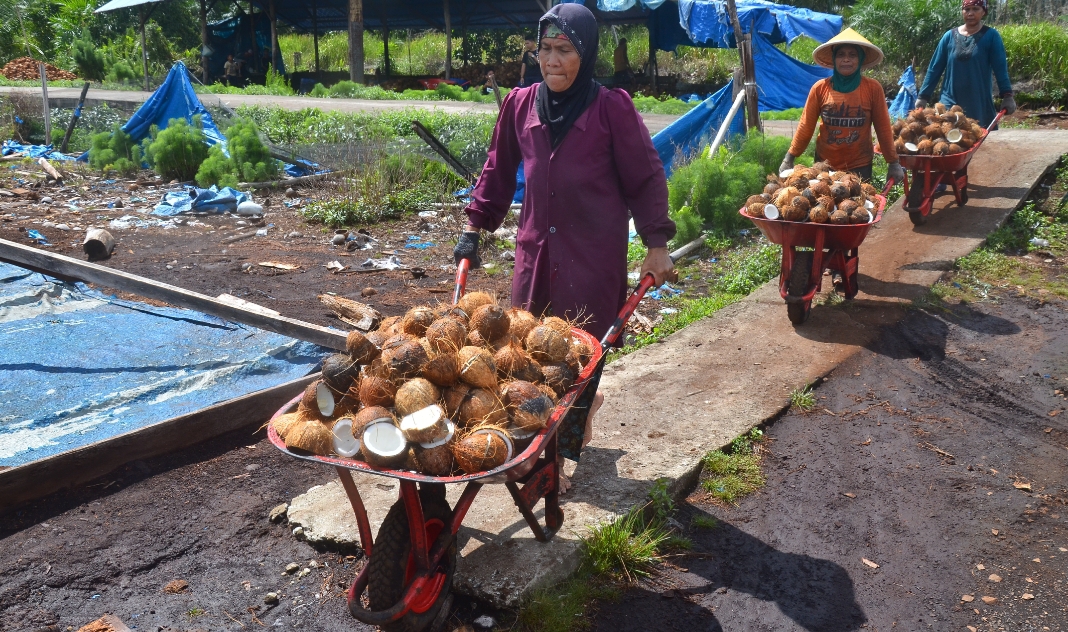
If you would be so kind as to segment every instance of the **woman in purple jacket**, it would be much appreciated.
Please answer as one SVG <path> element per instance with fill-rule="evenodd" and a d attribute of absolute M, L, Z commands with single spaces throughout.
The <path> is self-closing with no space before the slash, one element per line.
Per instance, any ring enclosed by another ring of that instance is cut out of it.
<path fill-rule="evenodd" d="M 517 185 L 517 169 L 523 164 L 526 185 L 518 229 L 511 303 L 537 314 L 553 314 L 577 322 L 594 336 L 603 336 L 627 297 L 628 220 L 632 216 L 638 233 L 649 250 L 640 273 L 653 272 L 658 285 L 675 275 L 666 245 L 676 230 L 668 216 L 667 187 L 664 169 L 644 124 L 626 91 L 607 89 L 592 79 L 599 44 L 596 17 L 581 4 L 563 4 L 553 7 L 540 21 L 538 56 L 544 82 L 510 92 L 502 105 L 485 165 L 465 210 L 470 220 L 455 249 L 455 259 L 468 258 L 478 267 L 479 230 L 496 231 L 506 216 Z M 581 449 L 592 437 L 592 417 L 604 398 L 595 390 L 598 374 L 587 389 L 593 401 L 578 402 L 559 430 L 560 453 L 577 462 Z M 562 490 L 570 486 L 561 474 Z"/>

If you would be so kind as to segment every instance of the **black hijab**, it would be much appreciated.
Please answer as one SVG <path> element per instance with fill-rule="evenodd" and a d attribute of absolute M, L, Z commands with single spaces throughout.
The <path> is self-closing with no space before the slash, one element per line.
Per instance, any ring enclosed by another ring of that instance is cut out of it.
<path fill-rule="evenodd" d="M 600 84 L 593 80 L 599 40 L 596 18 L 584 5 L 568 3 L 552 7 L 539 21 L 539 46 L 548 24 L 553 24 L 565 34 L 581 57 L 580 69 L 572 85 L 563 92 L 552 92 L 544 81 L 537 88 L 536 103 L 537 113 L 542 124 L 549 126 L 553 149 L 560 144 L 576 120 L 593 102 L 599 91 Z"/>

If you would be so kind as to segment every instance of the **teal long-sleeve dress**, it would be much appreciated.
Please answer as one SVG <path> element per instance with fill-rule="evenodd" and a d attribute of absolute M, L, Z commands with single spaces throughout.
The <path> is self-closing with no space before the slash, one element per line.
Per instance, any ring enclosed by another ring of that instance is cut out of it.
<path fill-rule="evenodd" d="M 1006 54 L 1003 41 L 997 30 L 985 25 L 973 36 L 962 36 L 956 28 L 947 31 L 941 39 L 927 70 L 919 95 L 930 101 L 940 79 L 945 75 L 939 101 L 947 106 L 960 105 L 967 116 L 977 119 L 982 127 L 987 127 L 996 115 L 992 94 L 992 76 L 996 79 L 1000 96 L 1013 93 L 1008 71 Z"/>

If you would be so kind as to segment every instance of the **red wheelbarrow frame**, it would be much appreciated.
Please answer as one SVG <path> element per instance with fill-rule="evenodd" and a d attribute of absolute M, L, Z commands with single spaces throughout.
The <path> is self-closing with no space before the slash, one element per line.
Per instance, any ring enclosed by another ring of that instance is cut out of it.
<path fill-rule="evenodd" d="M 365 623 L 379 626 L 397 621 L 410 612 L 424 613 L 434 605 L 448 578 L 442 562 L 477 494 L 485 483 L 504 482 L 520 512 L 538 541 L 547 542 L 563 524 L 563 512 L 559 505 L 558 428 L 566 413 L 584 391 L 591 378 L 605 362 L 604 350 L 616 342 L 641 299 L 654 283 L 651 272 L 642 279 L 601 341 L 581 329 L 573 328 L 571 333 L 587 344 L 592 351 L 591 359 L 582 370 L 574 386 L 561 398 L 546 425 L 522 452 L 493 470 L 460 476 L 434 477 L 406 470 L 379 469 L 363 461 L 338 457 L 320 456 L 290 451 L 275 431 L 272 424 L 268 424 L 268 438 L 276 448 L 295 458 L 331 466 L 336 469 L 357 521 L 361 547 L 368 559 L 373 554 L 373 539 L 366 509 L 356 484 L 348 472 L 357 471 L 398 479 L 400 483 L 400 500 L 404 503 L 411 540 L 411 554 L 415 569 L 409 566 L 411 579 L 401 600 L 388 610 L 373 611 L 363 606 L 361 599 L 369 580 L 367 563 L 347 592 L 348 607 L 353 617 Z M 426 522 L 417 484 L 467 484 L 445 524 L 432 533 Z M 470 264 L 465 258 L 458 266 L 453 304 L 462 297 Z M 545 498 L 545 526 L 541 525 L 534 513 L 534 507 L 541 498 Z M 303 394 L 298 394 L 272 417 L 271 421 L 295 408 Z"/>
<path fill-rule="evenodd" d="M 853 299 L 859 291 L 857 276 L 859 261 L 859 247 L 874 224 L 880 221 L 886 204 L 885 194 L 893 184 L 891 180 L 882 193 L 873 197 L 876 201 L 873 220 L 869 223 L 839 225 L 789 221 L 780 219 L 772 220 L 748 216 L 744 207 L 739 210 L 740 214 L 753 222 L 770 242 L 782 245 L 779 289 L 781 297 L 790 305 L 803 305 L 803 314 L 798 325 L 806 318 L 811 306 L 812 299 L 821 288 L 824 268 L 841 273 L 844 286 L 844 294 L 847 299 Z M 805 292 L 801 295 L 791 295 L 788 287 L 797 252 L 800 247 L 813 248 L 813 262 Z"/>
<path fill-rule="evenodd" d="M 940 185 L 951 186 L 958 206 L 964 206 L 968 200 L 967 189 L 968 181 L 967 168 L 975 153 L 982 145 L 991 132 L 1007 111 L 1002 109 L 995 117 L 988 128 L 984 129 L 974 145 L 965 152 L 944 156 L 899 154 L 899 161 L 903 168 L 912 172 L 914 181 L 917 173 L 922 174 L 922 198 L 918 207 L 907 207 L 910 188 L 910 179 L 907 173 L 903 183 L 906 203 L 905 209 L 914 225 L 920 225 L 926 222 L 926 218 L 932 211 L 934 198 Z M 875 152 L 881 154 L 880 146 L 876 145 Z"/>

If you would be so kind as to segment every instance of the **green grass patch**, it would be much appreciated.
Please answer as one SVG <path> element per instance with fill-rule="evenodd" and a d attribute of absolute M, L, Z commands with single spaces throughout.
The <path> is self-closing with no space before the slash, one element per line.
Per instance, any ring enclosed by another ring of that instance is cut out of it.
<path fill-rule="evenodd" d="M 735 439 L 727 449 L 709 452 L 703 459 L 702 487 L 714 498 L 724 503 L 733 504 L 745 496 L 762 488 L 766 481 L 761 468 L 762 454 L 759 445 L 763 439 L 763 432 L 757 427 L 749 432 Z"/>
<path fill-rule="evenodd" d="M 640 507 L 614 520 L 591 527 L 589 534 L 582 538 L 583 554 L 583 563 L 591 575 L 608 575 L 624 578 L 628 581 L 647 576 L 660 559 L 660 550 L 671 535 L 664 527 L 656 523 L 648 524 Z"/>
<path fill-rule="evenodd" d="M 586 614 L 591 603 L 596 600 L 607 601 L 618 601 L 622 595 L 620 587 L 605 579 L 594 578 L 586 574 L 580 574 L 570 579 L 552 587 L 535 591 L 519 613 L 518 627 L 526 632 L 567 632 L 590 629 L 590 621 Z"/>
<path fill-rule="evenodd" d="M 786 110 L 776 111 L 772 111 L 762 112 L 760 116 L 764 120 L 778 120 L 799 121 L 803 112 L 803 108 L 791 108 Z"/>
<path fill-rule="evenodd" d="M 804 412 L 808 412 L 815 408 L 815 399 L 810 387 L 807 385 L 801 388 L 797 388 L 791 391 L 790 396 L 791 406 L 795 407 Z"/>
<path fill-rule="evenodd" d="M 695 529 L 710 530 L 717 528 L 719 524 L 718 520 L 710 516 L 698 514 L 700 515 L 694 515 L 691 519 L 690 526 Z"/>

